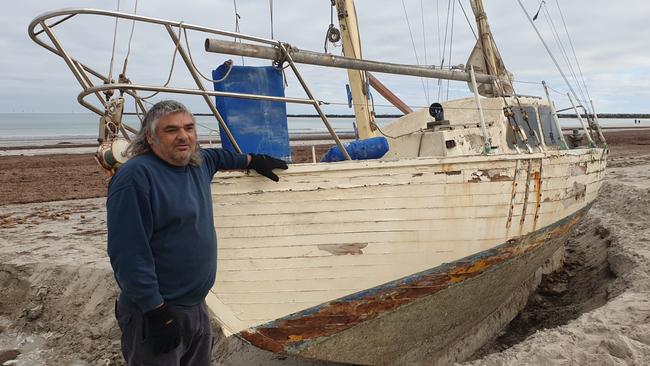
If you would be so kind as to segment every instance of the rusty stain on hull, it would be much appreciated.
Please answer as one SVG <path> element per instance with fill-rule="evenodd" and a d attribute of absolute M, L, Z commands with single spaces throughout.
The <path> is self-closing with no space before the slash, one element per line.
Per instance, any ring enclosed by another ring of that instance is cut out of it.
<path fill-rule="evenodd" d="M 322 337 L 328 337 L 389 312 L 423 297 L 430 296 L 449 287 L 479 275 L 507 261 L 532 251 L 543 245 L 547 239 L 566 235 L 592 205 L 588 206 L 553 225 L 519 238 L 512 239 L 499 246 L 464 259 L 407 277 L 358 293 L 314 307 L 256 327 L 241 331 L 239 335 L 257 347 L 277 353 L 296 353 L 306 343 Z"/>
<path fill-rule="evenodd" d="M 539 211 L 541 206 L 542 200 L 542 179 L 543 165 L 543 161 L 544 160 L 540 159 L 539 166 L 539 171 L 533 173 L 536 206 L 535 209 L 533 221 L 533 231 L 537 230 L 537 225 L 539 217 Z"/>
<path fill-rule="evenodd" d="M 517 185 L 517 178 L 519 169 L 520 161 L 521 160 L 517 160 L 516 163 L 513 178 L 513 180 L 511 192 L 511 197 L 509 207 L 508 218 L 506 223 L 506 227 L 508 230 L 508 235 L 512 222 L 512 218 L 514 210 L 514 204 L 516 195 Z"/>

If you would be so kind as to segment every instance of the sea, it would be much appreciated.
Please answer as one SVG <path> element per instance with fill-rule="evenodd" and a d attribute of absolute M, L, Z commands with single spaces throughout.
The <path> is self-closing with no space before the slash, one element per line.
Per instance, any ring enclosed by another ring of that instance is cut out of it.
<path fill-rule="evenodd" d="M 93 114 L 81 113 L 0 113 L 0 147 L 6 147 L 26 145 L 40 145 L 70 143 L 75 144 L 92 143 L 96 142 L 99 128 L 99 117 Z M 288 117 L 288 127 L 290 135 L 314 135 L 327 133 L 327 129 L 321 119 L 317 117 Z M 217 140 L 219 134 L 216 119 L 211 116 L 197 116 L 197 130 L 201 138 L 205 140 Z M 641 119 L 640 123 L 635 123 L 635 119 L 627 118 L 615 119 L 599 119 L 602 127 L 607 128 L 621 128 L 650 127 L 650 119 Z M 354 118 L 328 118 L 328 120 L 337 133 L 354 133 Z M 562 128 L 580 128 L 580 122 L 574 118 L 560 118 Z M 124 122 L 132 126 L 139 126 L 139 121 L 135 115 L 124 116 Z M 377 123 L 380 127 L 390 122 L 393 118 L 378 118 Z"/>

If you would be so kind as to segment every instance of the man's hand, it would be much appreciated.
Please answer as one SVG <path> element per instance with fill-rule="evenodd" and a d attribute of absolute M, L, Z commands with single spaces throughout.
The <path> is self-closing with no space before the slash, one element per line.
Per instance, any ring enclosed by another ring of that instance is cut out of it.
<path fill-rule="evenodd" d="M 145 340 L 149 345 L 154 355 L 162 354 L 170 352 L 180 344 L 181 336 L 178 321 L 170 309 L 164 304 L 148 312 L 144 313 L 144 328 Z"/>
<path fill-rule="evenodd" d="M 279 178 L 274 172 L 273 174 L 273 169 L 288 169 L 287 165 L 284 161 L 267 155 L 261 154 L 250 154 L 251 159 L 247 169 L 253 169 L 258 173 L 276 182 L 279 182 Z"/>

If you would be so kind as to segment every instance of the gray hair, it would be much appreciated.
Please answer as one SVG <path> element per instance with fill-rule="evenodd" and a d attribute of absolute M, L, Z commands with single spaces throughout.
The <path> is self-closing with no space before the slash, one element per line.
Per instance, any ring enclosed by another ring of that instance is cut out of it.
<path fill-rule="evenodd" d="M 147 111 L 142 122 L 141 128 L 132 140 L 126 151 L 127 157 L 133 157 L 146 154 L 152 151 L 151 147 L 147 140 L 147 136 L 151 136 L 155 144 L 159 142 L 156 133 L 156 129 L 160 120 L 166 116 L 177 113 L 184 113 L 191 117 L 193 122 L 196 123 L 195 117 L 189 109 L 179 102 L 171 100 L 165 100 L 157 103 Z M 198 141 L 196 149 L 190 158 L 189 164 L 195 166 L 199 166 L 202 160 L 200 155 Z"/>

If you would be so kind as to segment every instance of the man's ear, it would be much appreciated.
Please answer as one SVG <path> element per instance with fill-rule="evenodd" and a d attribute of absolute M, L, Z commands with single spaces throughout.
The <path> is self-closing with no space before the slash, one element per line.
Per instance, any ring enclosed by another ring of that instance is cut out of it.
<path fill-rule="evenodd" d="M 146 138 L 147 142 L 149 145 L 153 145 L 153 139 L 150 133 L 146 133 Z"/>

